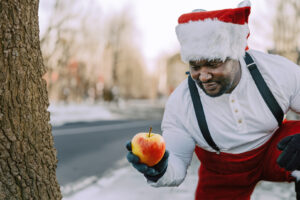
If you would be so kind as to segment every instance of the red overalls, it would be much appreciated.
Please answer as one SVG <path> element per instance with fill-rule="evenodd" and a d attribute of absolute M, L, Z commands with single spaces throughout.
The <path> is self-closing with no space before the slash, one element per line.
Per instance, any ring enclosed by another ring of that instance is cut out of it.
<path fill-rule="evenodd" d="M 285 137 L 293 134 L 300 133 L 300 121 L 285 121 L 280 128 L 276 131 L 271 139 L 259 148 L 244 153 L 236 154 L 223 153 L 222 151 L 219 155 L 213 152 L 209 152 L 198 147 L 196 147 L 195 152 L 201 163 L 198 174 L 199 174 L 199 179 L 195 196 L 195 200 L 249 200 L 252 193 L 257 183 L 262 180 L 271 181 L 282 182 L 286 181 L 290 182 L 294 180 L 290 172 L 286 171 L 282 168 L 280 168 L 276 162 L 277 158 L 281 152 L 277 149 L 277 145 L 280 140 Z"/>

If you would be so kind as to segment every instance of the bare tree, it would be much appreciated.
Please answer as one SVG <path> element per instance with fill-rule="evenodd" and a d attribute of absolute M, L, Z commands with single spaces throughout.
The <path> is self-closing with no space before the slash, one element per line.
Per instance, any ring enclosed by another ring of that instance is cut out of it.
<path fill-rule="evenodd" d="M 277 53 L 285 56 L 296 62 L 300 59 L 299 53 L 300 35 L 300 0 L 278 0 L 277 5 L 276 12 L 276 16 L 274 22 L 274 29 L 273 33 L 274 39 L 274 51 Z"/>
<path fill-rule="evenodd" d="M 55 0 L 49 21 L 46 31 L 42 34 L 41 43 L 44 59 L 48 72 L 46 78 L 48 82 L 48 89 L 50 94 L 50 98 L 67 101 L 71 100 L 74 101 L 78 100 L 79 101 L 86 96 L 85 92 L 90 89 L 85 87 L 96 83 L 97 76 L 100 70 L 95 69 L 99 66 L 101 42 L 97 42 L 100 30 L 99 23 L 99 10 L 94 0 L 86 1 L 83 2 L 79 0 Z M 74 63 L 81 63 L 78 65 L 74 65 Z"/>
<path fill-rule="evenodd" d="M 139 41 L 139 34 L 135 27 L 134 20 L 131 15 L 129 8 L 125 7 L 120 13 L 111 17 L 107 22 L 105 29 L 106 33 L 104 38 L 105 44 L 103 58 L 103 63 L 105 74 L 105 93 L 108 99 L 113 97 L 112 91 L 117 91 L 119 96 L 127 99 L 132 98 L 147 98 L 150 96 L 149 89 L 151 81 L 147 76 L 145 61 L 141 52 L 140 47 L 137 43 Z"/>
<path fill-rule="evenodd" d="M 145 91 L 149 84 L 145 82 L 146 74 L 144 59 L 137 43 L 139 35 L 130 12 L 130 7 L 124 7 L 123 10 L 116 12 L 109 16 L 99 16 L 99 9 L 95 10 L 96 4 L 91 0 L 89 6 L 77 12 L 75 8 L 83 2 L 76 0 L 64 11 L 65 5 L 71 0 L 56 0 L 50 20 L 50 24 L 42 38 L 42 49 L 44 56 L 45 63 L 49 70 L 47 76 L 50 98 L 67 101 L 84 99 L 89 96 L 99 100 L 99 94 L 103 94 L 105 100 L 115 100 L 120 96 L 127 98 L 136 98 L 147 97 L 148 95 Z"/>
<path fill-rule="evenodd" d="M 50 115 L 47 109 L 49 104 L 46 87 L 46 82 L 41 78 L 45 73 L 45 69 L 40 48 L 38 17 L 38 12 L 39 0 L 33 0 L 31 1 L 0 1 L 0 36 L 1 40 L 0 51 L 0 145 L 0 199 L 34 199 L 39 200 L 58 199 L 62 198 L 59 186 L 56 179 L 56 151 L 53 146 L 53 138 L 51 132 Z"/>

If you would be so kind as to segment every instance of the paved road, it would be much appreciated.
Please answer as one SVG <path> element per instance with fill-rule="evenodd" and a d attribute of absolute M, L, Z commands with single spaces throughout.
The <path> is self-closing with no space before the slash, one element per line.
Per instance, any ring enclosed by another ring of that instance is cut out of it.
<path fill-rule="evenodd" d="M 119 120 L 117 121 L 105 121 L 73 123 L 58 127 L 53 127 L 53 131 L 55 146 L 57 150 L 58 163 L 57 172 L 57 179 L 61 186 L 80 180 L 86 177 L 95 176 L 99 177 L 105 173 L 108 170 L 115 166 L 116 162 L 126 156 L 125 143 L 133 137 L 138 132 L 144 132 L 148 131 L 150 126 L 154 127 L 152 132 L 161 133 L 160 129 L 161 121 L 159 120 Z"/>

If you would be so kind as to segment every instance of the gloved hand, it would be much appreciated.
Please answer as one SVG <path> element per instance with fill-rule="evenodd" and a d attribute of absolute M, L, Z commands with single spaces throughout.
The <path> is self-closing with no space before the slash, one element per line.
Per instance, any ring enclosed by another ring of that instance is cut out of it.
<path fill-rule="evenodd" d="M 126 145 L 127 150 L 129 151 L 127 155 L 127 159 L 133 166 L 135 168 L 140 172 L 149 180 L 154 181 L 152 182 L 157 182 L 159 178 L 160 178 L 163 176 L 167 169 L 168 162 L 169 152 L 166 150 L 164 155 L 162 159 L 159 162 L 159 163 L 151 167 L 148 166 L 139 162 L 139 157 L 133 154 L 131 150 L 131 142 L 129 141 Z"/>
<path fill-rule="evenodd" d="M 277 160 L 278 165 L 283 168 L 284 168 L 289 171 L 298 170 L 300 170 L 300 134 L 296 134 L 294 135 L 288 136 L 284 138 L 278 143 L 277 148 L 282 151 Z"/>

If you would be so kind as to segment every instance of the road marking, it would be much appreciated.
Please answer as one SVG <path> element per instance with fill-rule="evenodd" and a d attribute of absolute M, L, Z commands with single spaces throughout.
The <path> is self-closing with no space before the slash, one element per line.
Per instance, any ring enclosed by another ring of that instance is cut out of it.
<path fill-rule="evenodd" d="M 52 131 L 54 136 L 70 135 L 83 134 L 93 132 L 99 132 L 113 130 L 119 130 L 123 129 L 136 127 L 151 126 L 156 125 L 161 123 L 161 121 L 157 120 L 147 120 L 145 121 L 141 121 L 127 122 L 115 124 L 103 125 L 93 126 L 87 127 L 71 128 L 54 130 Z"/>

